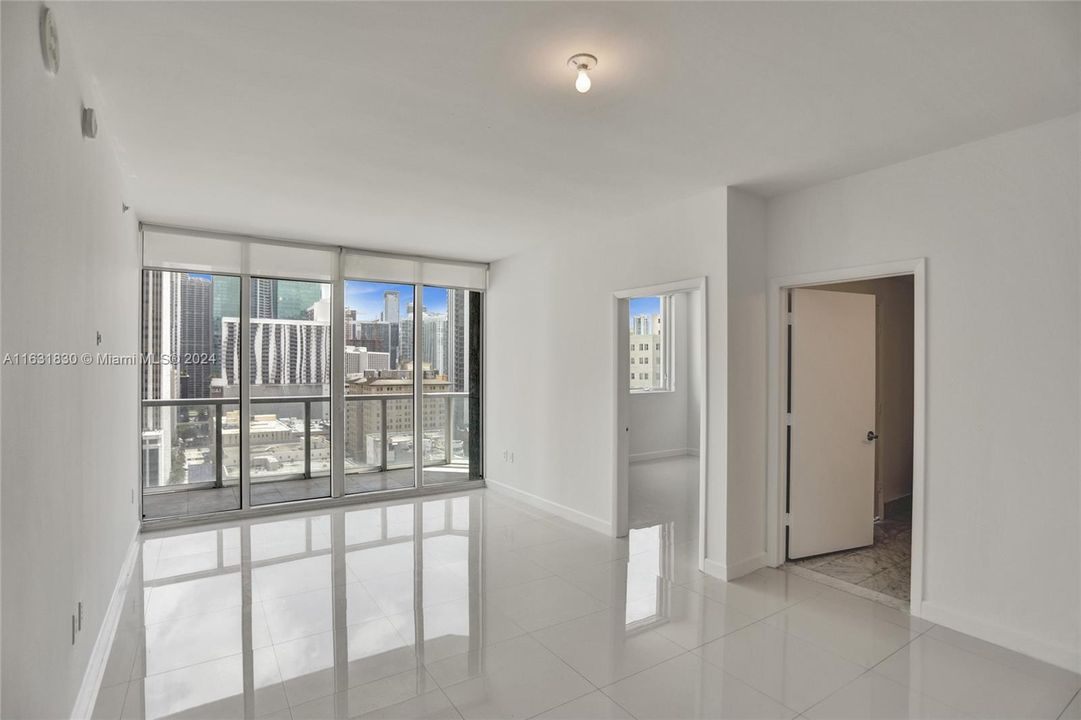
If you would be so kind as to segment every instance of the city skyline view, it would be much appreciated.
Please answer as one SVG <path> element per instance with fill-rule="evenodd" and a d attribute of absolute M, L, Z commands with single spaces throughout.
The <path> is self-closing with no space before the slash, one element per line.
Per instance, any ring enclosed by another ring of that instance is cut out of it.
<path fill-rule="evenodd" d="M 632 331 L 634 327 L 634 318 L 640 316 L 647 316 L 652 318 L 660 313 L 661 303 L 660 297 L 656 296 L 632 298 L 629 301 L 629 324 Z"/>

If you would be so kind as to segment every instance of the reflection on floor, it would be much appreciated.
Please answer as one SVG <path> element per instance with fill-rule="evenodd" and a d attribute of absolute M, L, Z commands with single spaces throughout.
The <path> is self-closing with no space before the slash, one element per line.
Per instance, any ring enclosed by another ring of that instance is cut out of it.
<path fill-rule="evenodd" d="M 602 536 L 487 489 L 397 502 L 291 514 L 144 535 L 93 715 L 98 718 L 557 718 L 832 717 L 1058 717 L 1081 687 L 1081 677 L 789 573 L 765 568 L 729 584 L 701 574 L 695 568 L 693 534 L 675 518 L 635 530 L 624 540 Z M 680 475 L 656 467 L 645 469 L 660 478 Z"/>
<path fill-rule="evenodd" d="M 911 565 L 911 522 L 902 520 L 882 520 L 875 523 L 875 543 L 869 547 L 790 561 L 795 565 L 806 568 L 839 580 L 905 601 L 909 600 Z"/>
<path fill-rule="evenodd" d="M 145 494 L 143 502 L 144 517 L 148 519 L 197 515 L 239 509 L 239 489 L 235 486 Z M 330 496 L 330 480 L 328 476 L 307 479 L 295 479 L 253 483 L 252 488 L 253 506 Z M 350 494 L 414 487 L 414 469 L 409 467 L 379 472 L 351 473 L 345 476 L 345 493 Z M 468 481 L 468 467 L 464 465 L 428 466 L 424 471 L 424 485 Z"/>
<path fill-rule="evenodd" d="M 697 541 L 699 517 L 698 509 L 699 495 L 699 463 L 697 457 L 683 456 L 674 458 L 637 462 L 630 464 L 629 500 L 628 505 L 629 526 L 633 528 L 646 527 L 660 523 L 674 523 L 674 528 L 679 535 L 677 542 Z"/>

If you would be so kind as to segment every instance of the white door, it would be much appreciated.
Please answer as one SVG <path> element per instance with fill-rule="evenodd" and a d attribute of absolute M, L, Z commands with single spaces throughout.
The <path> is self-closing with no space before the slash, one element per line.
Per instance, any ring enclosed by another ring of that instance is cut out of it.
<path fill-rule="evenodd" d="M 789 456 L 789 500 L 788 557 L 794 559 L 873 544 L 875 449 L 876 357 L 875 296 L 810 289 L 792 290 L 791 372 L 791 442 Z"/>

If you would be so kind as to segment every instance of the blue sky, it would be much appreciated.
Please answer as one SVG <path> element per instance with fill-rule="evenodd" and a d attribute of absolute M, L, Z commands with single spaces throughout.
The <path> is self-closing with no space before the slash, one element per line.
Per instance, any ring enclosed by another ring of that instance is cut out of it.
<path fill-rule="evenodd" d="M 629 315 L 630 325 L 633 329 L 633 318 L 638 315 L 646 315 L 653 316 L 660 313 L 660 298 L 656 296 L 651 297 L 633 298 L 629 299 Z"/>
<path fill-rule="evenodd" d="M 347 281 L 345 291 L 345 306 L 356 310 L 358 320 L 378 320 L 384 309 L 384 292 L 396 290 L 400 293 L 400 316 L 404 318 L 407 311 L 407 305 L 414 300 L 413 286 L 408 285 L 359 281 Z M 446 313 L 447 291 L 441 288 L 428 287 L 424 288 L 424 305 L 428 312 Z"/>

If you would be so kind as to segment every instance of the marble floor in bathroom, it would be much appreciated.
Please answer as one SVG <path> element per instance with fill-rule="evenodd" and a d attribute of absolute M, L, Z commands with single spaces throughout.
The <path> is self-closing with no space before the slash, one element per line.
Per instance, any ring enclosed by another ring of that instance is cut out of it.
<path fill-rule="evenodd" d="M 849 550 L 790 561 L 790 564 L 820 573 L 829 577 L 907 602 L 909 598 L 911 558 L 911 517 L 901 516 L 893 519 L 882 519 L 875 523 L 874 545 L 867 547 Z"/>

